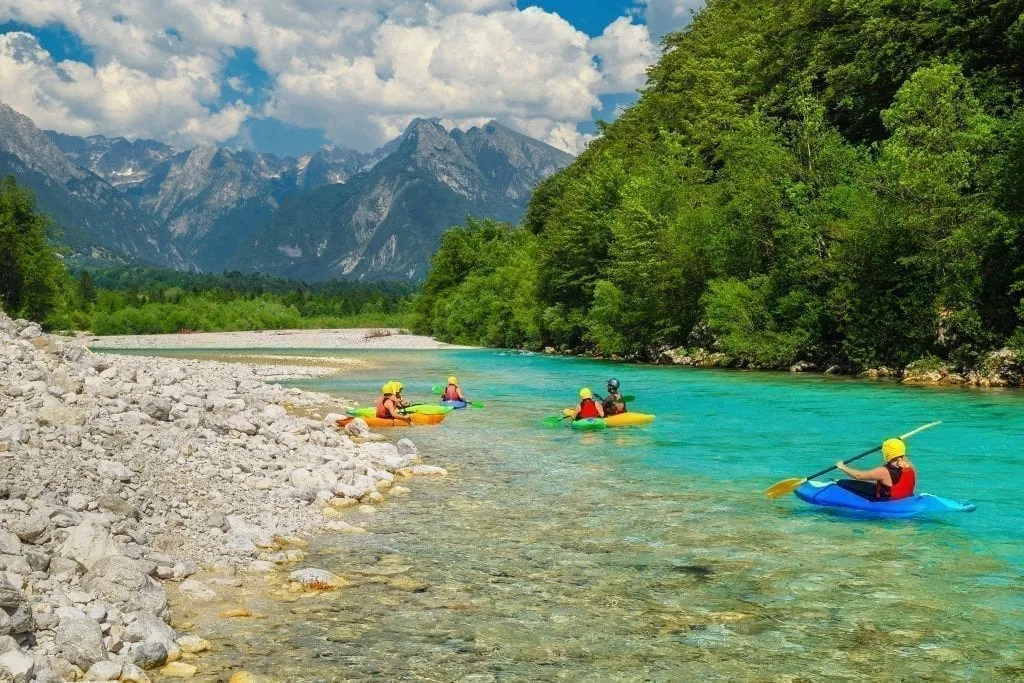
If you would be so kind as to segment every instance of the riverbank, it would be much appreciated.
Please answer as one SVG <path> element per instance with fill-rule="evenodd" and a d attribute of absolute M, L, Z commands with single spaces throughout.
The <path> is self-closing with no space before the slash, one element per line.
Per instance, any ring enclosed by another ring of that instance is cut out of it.
<path fill-rule="evenodd" d="M 893 380 L 911 386 L 998 388 L 1024 388 L 1024 355 L 1008 347 L 984 353 L 976 368 L 959 368 L 938 358 L 921 359 L 901 368 L 882 367 L 861 369 L 832 365 L 820 366 L 810 361 L 799 361 L 788 366 L 775 367 L 752 364 L 741 358 L 719 351 L 711 351 L 705 348 L 688 348 L 681 347 L 660 350 L 651 354 L 650 363 L 656 365 L 671 365 L 703 369 L 727 369 L 826 375 L 855 377 L 866 380 Z M 565 355 L 600 360 L 642 363 L 639 358 L 608 357 L 579 354 L 569 351 L 559 351 L 552 347 L 546 347 L 542 353 L 549 355 Z"/>
<path fill-rule="evenodd" d="M 395 483 L 406 476 L 444 474 L 444 470 L 421 465 L 415 444 L 405 439 L 390 445 L 357 421 L 348 434 L 337 430 L 331 410 L 344 413 L 345 399 L 267 383 L 286 378 L 313 378 L 337 373 L 339 367 L 250 362 L 217 362 L 91 353 L 79 340 L 46 335 L 34 324 L 0 315 L 0 566 L 0 679 L 17 681 L 100 680 L 148 680 L 145 670 L 157 670 L 167 676 L 196 674 L 203 639 L 177 633 L 169 626 L 172 602 L 217 601 L 218 587 L 244 583 L 247 575 L 302 568 L 302 536 L 321 532 L 360 533 L 364 530 L 342 520 L 346 508 L 382 502 L 385 496 L 409 492 Z M 181 336 L 193 343 L 253 345 L 252 333 Z M 303 333 L 306 343 L 358 339 L 358 332 Z M 162 349 L 173 336 L 130 339 Z M 277 339 L 282 347 L 296 344 L 295 335 L 283 334 Z M 300 584 L 318 573 L 296 575 Z"/>
<path fill-rule="evenodd" d="M 80 335 L 79 339 L 95 350 L 136 349 L 244 349 L 253 348 L 268 349 L 277 348 L 300 349 L 362 349 L 429 350 L 469 348 L 440 342 L 430 337 L 410 334 L 395 328 L 367 328 L 360 329 L 284 330 L 200 333 L 124 336 L 106 336 Z"/>

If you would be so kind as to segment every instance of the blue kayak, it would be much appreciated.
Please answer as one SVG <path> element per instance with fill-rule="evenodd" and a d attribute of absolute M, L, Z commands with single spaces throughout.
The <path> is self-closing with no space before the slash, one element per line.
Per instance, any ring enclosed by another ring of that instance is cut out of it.
<path fill-rule="evenodd" d="M 467 407 L 467 403 L 465 401 L 457 400 L 444 400 L 440 402 L 440 406 L 449 407 L 455 409 L 463 409 Z"/>
<path fill-rule="evenodd" d="M 839 486 L 834 482 L 808 481 L 798 487 L 793 493 L 805 502 L 855 516 L 885 518 L 905 518 L 923 514 L 958 512 L 972 512 L 977 509 L 975 504 L 964 501 L 955 501 L 924 493 L 894 501 L 870 501 Z"/>

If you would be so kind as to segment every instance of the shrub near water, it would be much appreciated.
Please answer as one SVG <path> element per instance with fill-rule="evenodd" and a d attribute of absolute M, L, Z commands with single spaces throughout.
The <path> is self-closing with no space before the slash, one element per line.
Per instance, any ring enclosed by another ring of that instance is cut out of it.
<path fill-rule="evenodd" d="M 400 327 L 408 321 L 401 314 L 364 314 L 341 317 L 323 316 L 303 317 L 296 308 L 267 298 L 239 299 L 228 302 L 215 302 L 196 296 L 188 296 L 175 303 L 150 303 L 134 308 L 124 308 L 110 312 L 98 311 L 91 317 L 91 332 L 101 335 L 148 334 L 171 333 L 187 331 L 214 331 L 335 328 L 376 325 Z"/>

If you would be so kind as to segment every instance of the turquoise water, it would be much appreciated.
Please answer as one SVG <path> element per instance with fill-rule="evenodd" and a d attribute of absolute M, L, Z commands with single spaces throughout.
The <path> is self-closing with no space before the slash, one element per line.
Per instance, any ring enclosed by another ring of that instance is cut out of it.
<path fill-rule="evenodd" d="M 302 609 L 267 599 L 254 606 L 269 616 L 256 633 L 228 623 L 217 636 L 230 656 L 215 660 L 226 670 L 243 666 L 284 679 L 424 678 L 432 680 L 784 680 L 873 677 L 942 680 L 1019 680 L 1024 674 L 1024 453 L 1024 396 L 1021 392 L 919 389 L 845 379 L 639 366 L 486 351 L 438 352 L 351 352 L 372 362 L 373 368 L 297 385 L 369 403 L 384 379 L 403 379 L 408 400 L 430 399 L 430 387 L 457 373 L 468 397 L 488 402 L 485 410 L 458 411 L 437 427 L 392 431 L 417 441 L 429 462 L 449 468 L 447 480 L 411 480 L 412 496 L 382 505 L 380 515 L 353 518 L 374 534 L 320 539 L 309 562 L 353 578 L 370 568 L 397 563 L 411 567 L 407 575 L 429 587 L 419 592 L 402 591 L 379 581 L 365 581 Z M 803 505 L 792 496 L 769 503 L 762 491 L 779 479 L 805 475 L 934 419 L 945 423 L 910 440 L 910 456 L 919 470 L 919 490 L 978 503 L 978 512 L 934 520 L 851 521 Z M 601 391 L 608 376 L 619 377 L 625 393 L 639 397 L 630 408 L 659 416 L 652 427 L 591 433 L 540 427 L 539 420 L 572 404 L 581 385 Z"/>

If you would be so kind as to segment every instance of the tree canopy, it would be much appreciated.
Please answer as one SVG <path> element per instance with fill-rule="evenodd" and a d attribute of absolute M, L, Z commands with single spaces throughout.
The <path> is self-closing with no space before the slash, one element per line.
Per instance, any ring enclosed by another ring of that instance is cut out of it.
<path fill-rule="evenodd" d="M 721 351 L 750 366 L 782 367 L 799 360 L 854 369 L 883 365 L 900 366 L 931 355 L 968 367 L 988 348 L 1024 342 L 1024 108 L 1024 0 L 785 0 L 710 0 L 687 29 L 669 36 L 638 102 L 610 124 L 570 167 L 543 182 L 535 191 L 519 234 L 506 231 L 493 255 L 476 255 L 473 267 L 459 271 L 448 267 L 456 249 L 481 236 L 479 223 L 446 235 L 416 312 L 418 329 L 463 342 L 555 347 L 582 352 L 648 358 L 667 347 L 699 346 Z M 515 317 L 482 309 L 506 311 L 515 296 Z"/>

